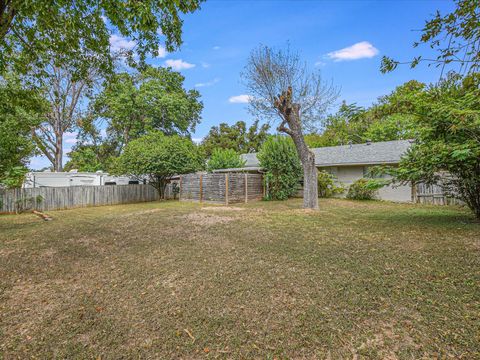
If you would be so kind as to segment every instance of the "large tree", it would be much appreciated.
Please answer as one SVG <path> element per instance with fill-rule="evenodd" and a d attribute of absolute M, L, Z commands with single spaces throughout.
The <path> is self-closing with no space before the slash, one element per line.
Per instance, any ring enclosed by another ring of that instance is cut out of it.
<path fill-rule="evenodd" d="M 412 100 L 424 91 L 425 84 L 412 80 L 399 86 L 389 94 L 378 98 L 377 102 L 368 108 L 359 107 L 355 104 L 348 104 L 343 102 L 337 112 L 326 117 L 321 133 L 310 134 L 306 135 L 306 141 L 309 147 L 337 146 L 342 145 L 362 143 L 366 141 L 385 141 L 405 139 L 411 139 L 415 137 L 414 107 Z"/>
<path fill-rule="evenodd" d="M 164 1 L 154 0 L 137 1 L 133 0 L 112 1 L 102 0 L 82 0 L 78 1 L 60 0 L 55 1 L 39 0 L 34 1 L 0 0 L 0 74 L 8 67 L 14 67 L 18 72 L 33 72 L 41 78 L 46 65 L 54 63 L 56 67 L 62 68 L 67 65 L 75 69 L 78 76 L 86 73 L 91 65 L 91 59 L 95 58 L 99 68 L 106 72 L 112 72 L 113 63 L 109 40 L 112 31 L 116 37 L 123 36 L 131 40 L 135 47 L 125 52 L 132 65 L 134 62 L 143 63 L 147 55 L 158 56 L 159 48 L 164 44 L 167 51 L 173 51 L 181 44 L 182 22 L 181 15 L 195 11 L 199 8 L 201 0 Z"/>
<path fill-rule="evenodd" d="M 20 81 L 12 75 L 9 75 L 0 80 L 0 185 L 10 187 L 21 185 L 28 161 L 30 156 L 35 153 L 35 147 L 31 135 L 31 129 L 39 124 L 48 108 L 48 104 L 38 92 L 37 90 L 23 87 Z"/>
<path fill-rule="evenodd" d="M 451 74 L 449 77 L 430 87 L 419 96 L 413 97 L 412 101 L 415 105 L 416 127 L 418 131 L 417 141 L 400 163 L 399 167 L 394 173 L 397 179 L 403 182 L 437 184 L 443 187 L 446 192 L 463 200 L 480 220 L 480 75 L 476 74 L 463 78 L 457 74 Z"/>
<path fill-rule="evenodd" d="M 178 134 L 183 135 L 189 135 L 200 121 L 203 104 L 199 99 L 201 94 L 196 90 L 187 90 L 183 88 L 184 77 L 179 73 L 167 68 L 158 68 L 148 67 L 143 71 L 135 74 L 123 73 L 116 75 L 112 82 L 97 96 L 92 107 L 97 121 L 106 120 L 108 141 L 115 143 L 118 155 L 124 146 L 134 139 L 145 134 L 150 130 L 158 130 L 168 135 Z"/>
<path fill-rule="evenodd" d="M 203 168 L 204 162 L 198 147 L 190 139 L 181 137 L 177 135 L 171 136 L 166 136 L 157 130 L 130 142 L 125 148 L 121 156 L 118 158 L 114 173 L 121 175 L 127 175 L 140 178 L 147 177 L 149 184 L 156 188 L 159 193 L 160 198 L 164 198 L 164 193 L 165 187 L 169 178 L 174 175 L 183 174 L 194 172 Z"/>
<path fill-rule="evenodd" d="M 50 104 L 49 110 L 45 114 L 44 120 L 36 127 L 32 130 L 33 138 L 37 146 L 43 154 L 51 163 L 54 171 L 63 171 L 63 142 L 64 134 L 77 128 L 82 117 L 82 111 L 86 106 L 87 99 L 93 88 L 100 80 L 99 69 L 92 65 L 82 78 L 75 77 L 75 69 L 70 67 L 60 68 L 51 65 L 47 67 L 48 74 L 45 80 L 46 84 L 41 88 L 42 92 Z"/>
<path fill-rule="evenodd" d="M 319 124 L 327 109 L 337 99 L 338 91 L 330 84 L 325 83 L 318 72 L 310 72 L 305 64 L 300 60 L 299 55 L 288 48 L 284 50 L 276 50 L 266 46 L 261 46 L 251 52 L 251 53 L 243 74 L 244 79 L 251 96 L 250 108 L 254 114 L 278 121 L 277 131 L 287 134 L 292 138 L 303 166 L 304 184 L 304 208 L 318 209 L 317 171 L 314 154 L 308 148 L 304 138 L 304 131 L 313 129 Z"/>
<path fill-rule="evenodd" d="M 202 142 L 202 146 L 207 156 L 210 156 L 217 148 L 226 149 L 231 149 L 238 153 L 244 153 L 257 152 L 268 137 L 269 124 L 259 124 L 259 120 L 255 120 L 251 126 L 247 129 L 247 124 L 243 121 L 239 121 L 232 125 L 231 126 L 225 123 L 222 123 L 218 126 L 213 126 Z"/>

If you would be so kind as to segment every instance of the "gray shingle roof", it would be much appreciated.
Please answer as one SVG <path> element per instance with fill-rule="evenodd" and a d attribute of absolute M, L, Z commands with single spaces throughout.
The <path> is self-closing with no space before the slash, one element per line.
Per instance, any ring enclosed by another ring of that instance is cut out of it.
<path fill-rule="evenodd" d="M 408 149 L 413 144 L 408 140 L 394 140 L 396 141 L 374 142 L 370 144 L 357 144 L 341 146 L 317 148 L 311 150 L 315 153 L 315 161 L 317 166 L 325 166 L 365 164 L 387 164 L 398 163 L 401 157 Z"/>
<path fill-rule="evenodd" d="M 246 161 L 244 167 L 259 167 L 259 161 L 257 158 L 257 157 L 256 153 L 246 153 L 248 154 L 243 154 L 241 155 L 242 159 Z"/>
<path fill-rule="evenodd" d="M 317 166 L 333 166 L 386 164 L 394 164 L 399 162 L 401 157 L 412 144 L 410 140 L 394 140 L 396 141 L 374 142 L 369 145 L 365 144 L 358 144 L 339 146 L 316 148 L 312 149 L 315 155 L 316 163 Z M 259 167 L 259 162 L 255 153 L 241 155 L 246 162 L 245 167 Z"/>

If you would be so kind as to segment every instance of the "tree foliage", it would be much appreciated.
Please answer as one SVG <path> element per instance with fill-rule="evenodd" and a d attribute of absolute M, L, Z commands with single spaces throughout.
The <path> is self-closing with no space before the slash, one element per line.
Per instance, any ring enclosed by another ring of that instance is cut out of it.
<path fill-rule="evenodd" d="M 74 148 L 69 154 L 69 160 L 66 164 L 64 168 L 65 171 L 69 171 L 73 169 L 84 172 L 109 171 L 110 165 L 105 163 L 99 156 L 99 149 L 92 145 L 82 145 Z"/>
<path fill-rule="evenodd" d="M 48 65 L 48 75 L 45 79 L 45 86 L 40 87 L 40 90 L 49 103 L 49 108 L 46 112 L 42 122 L 32 131 L 33 138 L 38 148 L 41 152 L 50 162 L 54 171 L 63 171 L 63 145 L 64 133 L 76 130 L 82 118 L 82 108 L 91 96 L 94 88 L 100 81 L 99 70 L 93 66 L 89 68 L 86 74 L 81 78 L 76 78 L 72 67 L 60 68 Z"/>
<path fill-rule="evenodd" d="M 309 147 L 316 147 L 333 146 L 362 143 L 369 141 L 385 141 L 415 138 L 415 120 L 413 99 L 424 91 L 425 84 L 412 80 L 398 87 L 391 93 L 381 97 L 370 108 L 365 108 L 343 102 L 336 113 L 327 117 L 324 122 L 324 128 L 322 133 L 305 135 L 305 139 Z"/>
<path fill-rule="evenodd" d="M 200 121 L 203 104 L 199 101 L 200 95 L 197 90 L 185 90 L 183 86 L 184 78 L 180 73 L 174 72 L 170 69 L 149 67 L 145 70 L 136 74 L 124 73 L 117 74 L 114 79 L 97 97 L 92 107 L 94 109 L 92 121 L 102 119 L 107 122 L 107 133 L 109 140 L 115 144 L 118 153 L 130 141 L 139 137 L 151 130 L 157 130 L 169 135 L 177 134 L 188 135 Z"/>
<path fill-rule="evenodd" d="M 402 160 L 396 174 L 397 179 L 415 183 L 440 184 L 447 192 L 460 198 L 469 206 L 478 218 L 480 218 L 480 77 L 477 73 L 463 78 L 459 75 L 451 74 L 448 78 L 430 86 L 426 91 L 412 99 L 415 105 L 417 136 L 417 141 Z"/>
<path fill-rule="evenodd" d="M 231 149 L 239 153 L 244 153 L 257 152 L 268 136 L 268 131 L 270 127 L 268 124 L 259 125 L 259 120 L 257 120 L 247 129 L 245 121 L 239 121 L 230 126 L 226 123 L 222 123 L 218 126 L 213 126 L 202 142 L 202 146 L 207 156 L 210 156 L 217 148 L 226 149 Z"/>
<path fill-rule="evenodd" d="M 422 44 L 427 44 L 437 52 L 437 56 L 433 58 L 426 58 L 422 56 L 415 57 L 412 61 L 405 62 L 402 64 L 409 64 L 412 68 L 416 67 L 419 63 L 424 62 L 437 67 L 442 67 L 442 72 L 449 65 L 456 65 L 457 72 L 463 74 L 471 74 L 479 70 L 480 66 L 480 2 L 477 0 L 455 0 L 455 10 L 448 14 L 442 15 L 438 10 L 433 18 L 426 22 L 422 30 L 420 40 L 412 45 L 416 47 Z M 382 60 L 381 71 L 386 72 L 393 71 L 401 62 L 384 56 Z"/>
<path fill-rule="evenodd" d="M 35 153 L 35 147 L 31 135 L 31 129 L 40 123 L 47 108 L 47 104 L 42 97 L 36 90 L 25 88 L 17 78 L 11 75 L 8 75 L 0 81 L 0 186 L 14 187 L 20 186 L 28 163 L 29 157 Z"/>
<path fill-rule="evenodd" d="M 111 31 L 118 36 L 124 36 L 135 43 L 134 49 L 123 51 L 130 64 L 143 63 L 147 55 L 157 56 L 163 40 L 167 51 L 174 51 L 182 42 L 181 35 L 183 22 L 180 15 L 198 10 L 201 0 L 173 1 L 148 0 L 139 2 L 134 0 L 112 1 L 102 1 L 87 0 L 75 1 L 61 0 L 53 2 L 44 0 L 28 1 L 0 1 L 0 74 L 8 67 L 20 72 L 33 72 L 41 77 L 47 64 L 53 64 L 57 67 L 63 68 L 67 65 L 75 69 L 77 76 L 82 77 L 93 64 L 104 72 L 113 72 L 113 61 L 109 41 Z"/>
<path fill-rule="evenodd" d="M 125 148 L 122 154 L 117 161 L 113 173 L 121 175 L 127 175 L 139 178 L 147 177 L 150 184 L 156 188 L 161 198 L 163 198 L 165 188 L 168 178 L 174 175 L 183 174 L 194 172 L 203 168 L 204 162 L 198 147 L 189 139 L 177 135 L 167 136 L 158 131 L 154 131 L 137 139 L 131 141 Z"/>
<path fill-rule="evenodd" d="M 218 148 L 214 150 L 207 163 L 207 171 L 211 172 L 218 169 L 241 168 L 245 165 L 245 160 L 243 160 L 239 154 L 232 149 L 226 149 Z"/>
<path fill-rule="evenodd" d="M 300 160 L 297 153 L 296 148 L 292 140 L 284 136 L 270 136 L 263 145 L 258 155 L 260 166 L 264 169 L 265 173 L 264 179 L 267 190 L 266 199 L 271 200 L 284 200 L 295 194 L 298 190 L 300 181 L 302 177 L 302 168 Z"/>

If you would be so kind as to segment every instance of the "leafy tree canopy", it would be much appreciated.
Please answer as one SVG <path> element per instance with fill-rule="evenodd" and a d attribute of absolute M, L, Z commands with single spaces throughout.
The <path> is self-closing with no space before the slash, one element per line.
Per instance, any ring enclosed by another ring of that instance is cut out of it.
<path fill-rule="evenodd" d="M 395 174 L 401 181 L 433 183 L 441 184 L 446 191 L 459 197 L 473 210 L 476 216 L 480 219 L 480 76 L 476 74 L 463 78 L 458 75 L 452 74 L 446 79 L 429 87 L 425 91 L 411 99 L 415 106 L 417 137 L 417 143 L 412 147 L 404 158 Z"/>
<path fill-rule="evenodd" d="M 247 129 L 245 121 L 239 121 L 230 126 L 226 123 L 222 123 L 218 126 L 213 126 L 202 142 L 202 146 L 207 156 L 210 156 L 217 148 L 226 149 L 231 149 L 238 153 L 244 153 L 257 152 L 267 137 L 270 126 L 267 124 L 259 125 L 259 121 L 257 120 Z"/>
<path fill-rule="evenodd" d="M 29 157 L 35 153 L 35 147 L 31 137 L 31 129 L 39 124 L 48 108 L 46 102 L 39 94 L 36 90 L 27 89 L 23 87 L 18 79 L 10 75 L 0 80 L 0 185 L 11 187 L 20 186 L 27 166 Z"/>
<path fill-rule="evenodd" d="M 355 104 L 342 103 L 338 111 L 333 115 L 328 116 L 324 124 L 324 131 L 320 134 L 312 134 L 306 135 L 305 139 L 309 147 L 315 147 L 332 146 L 361 143 L 369 140 L 374 142 L 404 139 L 410 139 L 415 137 L 414 114 L 414 106 L 413 99 L 424 91 L 425 84 L 412 80 L 398 87 L 390 94 L 379 98 L 376 103 L 369 108 L 360 107 Z"/>
<path fill-rule="evenodd" d="M 207 163 L 207 170 L 210 172 L 214 170 L 220 169 L 239 168 L 243 167 L 245 164 L 245 160 L 243 160 L 239 154 L 232 149 L 226 149 L 218 148 L 214 150 Z"/>
<path fill-rule="evenodd" d="M 64 168 L 65 171 L 69 171 L 73 169 L 76 169 L 82 172 L 86 172 L 107 171 L 110 169 L 113 158 L 107 155 L 107 157 L 102 157 L 102 153 L 105 149 L 102 145 L 98 146 L 88 144 L 86 145 L 80 145 L 73 148 L 69 155 L 69 160 L 66 164 Z"/>
<path fill-rule="evenodd" d="M 93 116 L 85 126 L 92 126 L 91 122 L 97 119 L 103 119 L 107 121 L 107 134 L 110 140 L 118 145 L 118 151 L 131 140 L 143 135 L 152 130 L 157 130 L 169 135 L 175 134 L 188 135 L 200 121 L 203 104 L 199 101 L 200 95 L 197 90 L 185 90 L 183 86 L 184 78 L 180 73 L 174 72 L 170 69 L 148 67 L 142 72 L 136 74 L 122 73 L 116 75 L 114 79 L 98 96 L 93 105 Z"/>
<path fill-rule="evenodd" d="M 295 146 L 292 139 L 284 136 L 270 136 L 263 145 L 258 155 L 260 165 L 265 171 L 265 181 L 267 189 L 267 199 L 272 200 L 284 200 L 295 194 L 298 189 L 299 183 L 302 177 L 302 166 Z"/>
<path fill-rule="evenodd" d="M 142 65 L 147 55 L 157 56 L 162 40 L 167 51 L 174 51 L 182 42 L 181 35 L 183 22 L 180 15 L 196 11 L 199 7 L 201 0 L 171 1 L 148 0 L 139 2 L 134 0 L 108 1 L 81 0 L 77 1 L 60 0 L 55 2 L 43 0 L 29 1 L 0 1 L 0 74 L 7 68 L 13 68 L 18 72 L 33 72 L 40 77 L 46 64 L 54 64 L 58 67 L 70 66 L 78 70 L 78 76 L 82 76 L 94 63 L 105 72 L 113 72 L 113 63 L 109 41 L 111 32 L 128 38 L 136 44 L 133 49 L 123 51 L 132 66 L 136 62 Z"/>
<path fill-rule="evenodd" d="M 168 178 L 174 175 L 183 174 L 194 172 L 203 168 L 204 161 L 198 146 L 193 143 L 190 139 L 181 137 L 177 135 L 167 136 L 158 131 L 153 132 L 131 141 L 125 148 L 122 154 L 117 161 L 113 173 L 121 175 L 128 175 L 140 178 L 147 177 L 150 184 L 158 190 L 160 196 L 163 197 L 164 191 Z"/>

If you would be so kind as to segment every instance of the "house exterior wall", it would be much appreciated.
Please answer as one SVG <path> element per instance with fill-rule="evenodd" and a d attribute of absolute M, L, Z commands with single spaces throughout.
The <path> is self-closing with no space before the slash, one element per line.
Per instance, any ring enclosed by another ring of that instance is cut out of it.
<path fill-rule="evenodd" d="M 339 183 L 347 187 L 357 180 L 364 177 L 366 167 L 362 165 L 356 165 L 354 166 L 321 167 L 319 167 L 319 170 L 324 170 L 334 175 Z M 395 186 L 389 185 L 378 190 L 377 199 L 400 202 L 412 202 L 412 189 L 410 185 Z M 346 196 L 345 192 L 342 196 Z"/>

